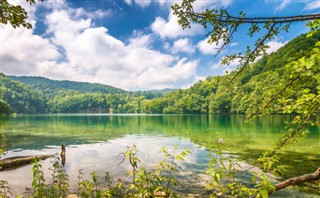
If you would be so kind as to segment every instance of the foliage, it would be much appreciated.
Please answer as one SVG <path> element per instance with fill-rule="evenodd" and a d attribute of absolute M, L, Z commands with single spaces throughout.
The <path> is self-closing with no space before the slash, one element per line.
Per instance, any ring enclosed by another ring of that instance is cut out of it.
<path fill-rule="evenodd" d="M 11 112 L 22 113 L 42 113 L 46 112 L 46 101 L 45 96 L 41 93 L 32 89 L 28 86 L 24 84 L 10 79 L 1 74 L 0 77 L 0 86 L 3 91 L 3 98 L 6 102 L 8 105 L 4 105 L 6 107 L 10 106 Z"/>
<path fill-rule="evenodd" d="M 136 156 L 138 151 L 135 145 L 131 146 L 133 147 L 128 147 L 128 150 L 124 153 L 122 153 L 124 157 L 119 165 L 123 163 L 125 159 L 127 159 L 133 171 L 128 172 L 127 175 L 132 175 L 132 181 L 129 186 L 126 193 L 129 197 L 166 197 L 176 197 L 175 193 L 171 189 L 171 185 L 178 185 L 174 175 L 179 172 L 176 166 L 175 160 L 181 160 L 183 161 L 186 156 L 192 152 L 187 148 L 183 149 L 179 154 L 176 154 L 178 147 L 174 145 L 174 149 L 172 155 L 169 151 L 167 147 L 163 147 L 160 152 L 164 155 L 165 159 L 159 162 L 153 169 L 149 170 L 147 168 L 139 166 L 140 160 Z"/>
<path fill-rule="evenodd" d="M 1 0 L 0 5 L 0 23 L 5 24 L 11 24 L 12 27 L 16 28 L 22 26 L 31 30 L 32 26 L 29 22 L 26 21 L 28 17 L 28 13 L 27 12 L 24 8 L 19 5 L 12 5 L 14 4 L 8 2 L 8 0 Z M 35 0 L 27 0 L 25 1 L 31 5 L 35 4 Z M 42 1 L 44 0 L 40 0 L 38 1 Z"/>
<path fill-rule="evenodd" d="M 124 90 L 110 86 L 96 83 L 79 82 L 69 81 L 64 80 L 64 81 L 51 80 L 43 77 L 30 77 L 24 76 L 20 77 L 12 76 L 8 76 L 11 80 L 19 81 L 30 86 L 40 92 L 45 93 L 48 98 L 51 98 L 58 94 L 58 92 L 62 91 L 76 91 L 82 93 L 101 93 L 106 94 L 127 93 Z"/>
<path fill-rule="evenodd" d="M 245 69 L 238 77 L 231 86 L 227 85 L 233 73 L 218 77 L 207 77 L 207 79 L 194 84 L 191 88 L 170 93 L 160 99 L 148 101 L 144 104 L 149 108 L 144 109 L 144 112 L 156 113 L 244 113 L 253 118 L 255 115 L 275 113 L 297 113 L 293 111 L 284 111 L 280 107 L 284 105 L 279 103 L 279 98 L 284 97 L 290 100 L 292 105 L 296 100 L 296 93 L 305 89 L 310 90 L 310 94 L 317 95 L 317 85 L 319 84 L 317 80 L 319 73 L 317 59 L 319 55 L 318 47 L 314 45 L 320 38 L 320 31 L 315 31 L 312 36 L 302 35 L 294 39 L 281 48 L 276 52 L 262 58 Z M 309 64 L 310 69 L 306 70 L 301 69 L 306 66 L 301 66 L 300 70 L 293 71 L 293 65 L 299 65 L 299 62 L 307 61 L 304 65 Z M 304 72 L 301 77 L 297 72 Z M 284 88 L 287 92 L 281 92 Z"/>
<path fill-rule="evenodd" d="M 8 186 L 8 182 L 3 180 L 0 180 L 0 198 L 10 198 L 12 195 L 12 193 L 9 187 Z"/>
<path fill-rule="evenodd" d="M 122 190 L 122 183 L 119 179 L 117 185 L 113 186 L 112 185 L 112 181 L 110 177 L 108 172 L 106 172 L 106 174 L 104 178 L 104 181 L 99 181 L 98 178 L 97 174 L 93 171 L 90 175 L 92 176 L 91 180 L 87 180 L 83 178 L 83 174 L 82 170 L 79 170 L 78 181 L 78 196 L 86 198 L 96 198 L 107 197 L 120 197 L 124 196 Z"/>
<path fill-rule="evenodd" d="M 229 64 L 236 59 L 239 61 L 239 65 L 237 69 L 233 74 L 230 81 L 228 82 L 229 86 L 237 77 L 249 64 L 254 62 L 259 57 L 265 55 L 268 48 L 267 41 L 272 40 L 281 32 L 288 32 L 289 29 L 292 22 L 303 21 L 310 21 L 315 20 L 317 21 L 311 25 L 309 25 L 313 30 L 318 29 L 313 26 L 319 24 L 317 20 L 320 20 L 320 14 L 309 14 L 296 16 L 270 17 L 249 17 L 244 13 L 241 10 L 238 15 L 232 15 L 225 9 L 213 8 L 205 10 L 201 12 L 195 12 L 193 8 L 195 0 L 183 0 L 181 3 L 177 3 L 172 6 L 173 14 L 178 17 L 178 22 L 182 28 L 190 28 L 192 23 L 198 23 L 208 30 L 208 43 L 210 44 L 214 43 L 217 45 L 221 44 L 221 46 L 218 50 L 217 54 L 223 51 L 225 46 L 227 46 L 233 40 L 233 35 L 237 33 L 239 29 L 246 29 L 247 33 L 246 36 L 253 37 L 258 36 L 253 45 L 254 46 L 247 46 L 245 53 L 241 52 L 225 56 L 222 60 L 222 64 Z"/>
<path fill-rule="evenodd" d="M 69 81 L 55 81 L 40 77 L 15 77 L 13 76 L 7 77 L 2 74 L 0 80 L 0 84 L 3 88 L 4 101 L 0 104 L 4 107 L 0 110 L 6 112 L 8 108 L 7 102 L 11 107 L 12 112 L 21 113 L 105 113 L 139 113 L 143 112 L 143 105 L 145 100 L 162 97 L 163 93 L 160 91 L 149 91 L 127 92 L 119 89 L 104 85 Z"/>
<path fill-rule="evenodd" d="M 46 182 L 45 176 L 40 161 L 35 161 L 32 169 L 33 175 L 32 188 L 26 188 L 26 190 L 24 194 L 28 197 L 32 196 L 33 197 L 37 198 L 38 197 L 51 197 L 53 198 L 66 197 L 68 192 L 69 182 L 68 175 L 65 173 L 64 168 L 60 163 L 60 159 L 57 154 L 54 161 L 52 161 L 52 168 L 50 168 L 51 172 L 52 179 L 52 183 L 48 184 Z"/>

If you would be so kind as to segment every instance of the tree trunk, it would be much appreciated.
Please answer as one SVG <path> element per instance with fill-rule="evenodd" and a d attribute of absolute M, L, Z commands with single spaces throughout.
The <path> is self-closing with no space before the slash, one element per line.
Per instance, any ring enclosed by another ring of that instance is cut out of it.
<path fill-rule="evenodd" d="M 30 164 L 36 160 L 44 160 L 48 158 L 54 157 L 56 155 L 36 155 L 34 156 L 21 156 L 8 158 L 0 160 L 0 171 L 7 169 L 12 169 L 20 167 L 25 165 Z"/>

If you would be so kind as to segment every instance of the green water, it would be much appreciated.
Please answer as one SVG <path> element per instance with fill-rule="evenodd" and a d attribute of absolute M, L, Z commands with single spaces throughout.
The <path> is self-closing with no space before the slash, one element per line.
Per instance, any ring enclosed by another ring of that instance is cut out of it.
<path fill-rule="evenodd" d="M 235 155 L 247 163 L 252 163 L 262 153 L 273 146 L 279 137 L 285 132 L 284 123 L 288 116 L 268 116 L 249 123 L 244 123 L 244 117 L 240 115 L 225 116 L 221 115 L 80 115 L 26 115 L 8 119 L 0 119 L 0 130 L 7 155 L 1 157 L 7 157 L 21 155 L 47 153 L 59 152 L 59 146 L 64 143 L 67 147 L 67 157 L 66 168 L 71 175 L 76 173 L 81 168 L 90 171 L 95 171 L 103 173 L 105 169 L 110 170 L 117 176 L 126 168 L 120 169 L 114 165 L 121 159 L 116 155 L 125 150 L 127 145 L 136 144 L 146 165 L 155 163 L 161 157 L 158 152 L 162 146 L 178 145 L 180 147 L 189 147 L 193 154 L 186 159 L 185 166 L 190 168 L 192 172 L 206 169 L 207 157 L 206 148 L 217 143 L 221 137 L 224 141 L 223 148 L 226 153 Z M 310 128 L 310 134 L 297 143 L 286 148 L 280 155 L 281 159 L 289 166 L 285 178 L 315 171 L 320 165 L 320 132 L 319 128 Z M 1 173 L 2 180 L 17 176 L 31 167 L 26 167 Z M 13 185 L 20 185 L 16 181 Z M 20 182 L 22 178 L 17 178 Z"/>

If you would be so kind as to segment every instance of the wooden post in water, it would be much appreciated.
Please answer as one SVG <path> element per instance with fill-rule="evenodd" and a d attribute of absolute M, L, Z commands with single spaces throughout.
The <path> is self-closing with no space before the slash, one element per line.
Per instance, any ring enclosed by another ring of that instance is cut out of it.
<path fill-rule="evenodd" d="M 60 155 L 61 159 L 61 163 L 64 167 L 66 158 L 65 155 L 66 153 L 65 146 L 63 143 L 61 146 L 61 154 Z"/>

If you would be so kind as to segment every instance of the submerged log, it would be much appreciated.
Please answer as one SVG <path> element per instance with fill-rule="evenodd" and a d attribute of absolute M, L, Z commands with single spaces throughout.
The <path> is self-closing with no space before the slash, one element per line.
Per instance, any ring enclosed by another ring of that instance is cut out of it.
<path fill-rule="evenodd" d="M 36 160 L 44 160 L 48 158 L 55 157 L 55 155 L 37 155 L 33 156 L 22 156 L 12 157 L 0 160 L 0 170 L 12 169 L 20 167 L 25 165 L 30 164 Z"/>

